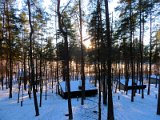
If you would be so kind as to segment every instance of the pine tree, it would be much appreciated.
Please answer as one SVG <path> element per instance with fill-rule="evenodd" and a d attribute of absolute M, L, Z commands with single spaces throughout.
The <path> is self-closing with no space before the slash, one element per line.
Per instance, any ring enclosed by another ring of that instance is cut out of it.
<path fill-rule="evenodd" d="M 63 20 L 64 18 L 63 14 L 66 15 L 65 13 L 60 13 L 60 0 L 58 0 L 57 7 L 58 19 L 59 29 L 62 34 L 62 35 L 64 38 L 64 52 L 65 50 L 64 57 L 64 67 L 65 71 L 64 73 L 66 80 L 67 89 L 68 95 L 68 105 L 69 119 L 73 119 L 72 108 L 71 100 L 70 91 L 71 91 L 70 88 L 70 84 L 69 69 L 69 57 L 68 42 L 68 31 L 67 27 L 69 26 L 66 26 Z"/>
<path fill-rule="evenodd" d="M 111 42 L 112 43 L 111 37 L 110 34 L 111 36 L 110 29 L 110 24 L 109 15 L 108 0 L 105 0 L 105 5 L 106 17 L 105 15 L 106 19 L 106 27 L 107 43 L 107 57 L 108 55 L 107 62 L 107 66 L 108 70 L 107 71 L 108 75 L 107 73 L 108 79 L 107 78 L 108 90 L 108 111 L 107 120 L 114 120 L 114 114 L 113 110 L 114 112 L 113 105 L 112 91 L 111 86 L 112 86 L 111 83 L 111 66 L 112 62 L 111 58 L 112 58 L 111 56 L 112 48 L 111 44 L 112 46 Z"/>
<path fill-rule="evenodd" d="M 30 50 L 29 54 L 30 58 L 31 74 L 31 79 L 33 91 L 34 100 L 34 104 L 36 113 L 36 116 L 39 116 L 39 111 L 37 98 L 35 86 L 34 75 L 34 69 L 33 56 L 32 49 L 33 51 L 32 44 L 33 44 L 32 37 L 34 30 L 32 25 L 31 12 L 30 0 L 27 0 L 28 10 L 29 14 L 29 18 L 30 32 L 30 37 L 29 35 L 30 43 Z"/>
<path fill-rule="evenodd" d="M 84 66 L 85 68 L 84 59 L 84 52 L 83 45 L 82 41 L 83 43 L 82 29 L 82 15 L 81 11 L 82 13 L 81 8 L 81 0 L 79 0 L 79 12 L 80 16 L 79 14 L 80 18 L 80 36 L 81 50 L 81 73 L 82 87 L 82 94 L 81 105 L 84 105 L 85 93 L 85 79 Z"/>

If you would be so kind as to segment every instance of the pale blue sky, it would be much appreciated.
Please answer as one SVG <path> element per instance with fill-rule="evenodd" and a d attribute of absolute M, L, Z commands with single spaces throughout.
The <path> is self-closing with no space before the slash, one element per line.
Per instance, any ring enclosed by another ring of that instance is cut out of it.
<path fill-rule="evenodd" d="M 110 13 L 114 12 L 114 8 L 119 4 L 117 2 L 120 0 L 110 0 L 109 5 L 109 11 Z M 48 7 L 53 4 L 51 2 L 51 0 L 41 0 L 44 1 L 43 6 L 43 8 L 46 8 L 46 10 L 50 8 Z M 144 39 L 144 43 L 145 45 L 149 44 L 149 31 L 146 31 L 145 34 Z M 82 9 L 85 10 L 83 9 L 87 10 L 88 1 L 90 0 L 82 0 L 82 7 L 83 5 Z M 18 2 L 18 8 L 20 9 L 22 6 L 22 2 L 21 1 L 23 0 L 17 0 Z M 61 5 L 66 5 L 69 0 L 61 0 Z M 85 39 L 87 34 L 86 33 L 86 28 L 84 27 L 83 26 L 84 30 L 83 28 L 83 35 Z M 118 15 L 114 15 L 114 19 L 118 19 Z M 52 0 L 52 1 L 56 1 L 57 0 Z M 55 9 L 54 7 L 53 9 Z M 87 42 L 86 44 L 88 44 Z"/>

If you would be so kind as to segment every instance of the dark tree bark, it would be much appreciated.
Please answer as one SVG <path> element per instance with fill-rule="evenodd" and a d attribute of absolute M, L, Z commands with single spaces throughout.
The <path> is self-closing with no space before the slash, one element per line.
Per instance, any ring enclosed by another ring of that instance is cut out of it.
<path fill-rule="evenodd" d="M 45 100 L 47 100 L 47 88 L 48 78 L 47 65 L 47 61 L 45 61 L 45 67 L 46 65 L 44 73 L 45 72 L 46 73 L 45 82 Z"/>
<path fill-rule="evenodd" d="M 130 28 L 130 54 L 131 68 L 131 73 L 132 81 L 132 85 L 131 98 L 131 102 L 134 102 L 134 79 L 133 66 L 134 68 L 133 63 L 133 46 L 132 37 L 133 31 L 132 27 L 133 29 L 132 24 L 132 3 L 130 0 L 130 24 L 129 22 L 130 26 L 129 24 Z"/>
<path fill-rule="evenodd" d="M 102 9 L 101 11 L 102 7 L 101 9 L 102 4 L 102 0 L 99 0 L 98 7 L 98 12 L 99 16 L 98 20 L 99 18 L 98 23 L 99 21 L 98 25 L 99 23 L 98 28 L 98 30 L 100 41 L 98 41 L 98 47 L 99 53 L 98 51 L 99 57 L 98 55 L 99 60 L 98 60 L 99 62 L 97 63 L 101 64 L 101 70 L 98 66 L 99 72 L 100 75 L 97 75 L 101 78 L 98 78 L 100 80 L 101 79 L 101 82 L 99 84 L 103 82 L 103 104 L 105 104 L 106 106 L 107 102 L 107 88 L 106 73 L 106 57 L 102 55 L 104 55 L 106 51 L 104 50 L 106 50 L 106 46 L 103 34 L 103 30 L 102 15 Z M 101 104 L 101 100 L 100 98 L 100 102 Z M 102 95 L 98 96 L 101 97 L 101 96 Z M 100 87 L 99 89 L 101 89 Z"/>
<path fill-rule="evenodd" d="M 151 81 L 151 74 L 152 74 L 152 70 L 151 67 L 152 67 L 152 11 L 151 10 L 152 10 L 152 8 L 150 8 L 150 44 L 149 44 L 150 45 L 150 49 L 149 49 L 150 51 L 149 51 L 149 80 L 148 80 L 148 91 L 147 91 L 147 95 L 150 95 L 150 81 Z M 152 0 L 151 0 L 151 4 L 152 4 Z M 151 6 L 152 6 L 152 5 Z"/>
<path fill-rule="evenodd" d="M 19 103 L 20 92 L 21 82 L 21 78 L 19 72 L 17 77 L 18 85 L 18 98 L 17 103 Z M 19 70 L 19 64 L 18 66 L 18 72 Z"/>
<path fill-rule="evenodd" d="M 8 85 L 9 77 L 8 64 L 8 53 L 7 53 L 6 66 L 5 70 L 6 68 L 6 89 L 8 89 Z"/>
<path fill-rule="evenodd" d="M 76 71 L 75 76 L 75 80 L 78 80 L 79 76 L 78 65 L 78 59 L 76 59 Z"/>
<path fill-rule="evenodd" d="M 81 73 L 82 87 L 82 92 L 81 105 L 84 105 L 85 93 L 85 79 L 84 66 L 84 57 L 83 52 L 84 54 L 83 46 L 83 42 L 82 29 L 82 20 L 81 7 L 81 0 L 79 0 L 79 10 L 80 24 L 80 35 L 81 49 Z"/>
<path fill-rule="evenodd" d="M 102 67 L 102 72 L 103 86 L 103 104 L 106 105 L 107 105 L 107 88 L 106 75 L 106 65 L 107 64 L 103 63 L 102 64 L 103 69 Z"/>
<path fill-rule="evenodd" d="M 94 72 L 95 74 L 94 74 L 95 83 L 94 83 L 95 87 L 97 87 L 97 78 L 98 78 L 97 72 L 98 70 L 97 70 L 97 63 L 96 62 L 94 63 Z M 97 49 L 97 47 L 95 43 L 96 49 Z M 95 42 L 96 43 L 96 42 Z"/>
<path fill-rule="evenodd" d="M 110 29 L 110 25 L 109 14 L 108 4 L 108 0 L 105 0 L 105 4 L 106 18 L 106 27 L 107 43 L 107 57 L 108 55 L 107 60 L 107 64 L 108 72 L 107 70 L 108 79 L 107 77 L 108 91 L 108 111 L 107 120 L 114 120 L 114 116 L 113 103 L 112 93 L 111 82 L 111 66 L 112 62 L 111 61 L 113 60 L 111 60 L 112 44 Z"/>
<path fill-rule="evenodd" d="M 80 34 L 81 48 L 81 73 L 82 87 L 82 92 L 81 105 L 84 105 L 85 93 L 85 79 L 84 66 L 85 68 L 84 60 L 84 56 L 83 43 L 82 29 L 82 21 L 81 8 L 81 0 L 79 0 L 79 8 L 80 22 Z"/>
<path fill-rule="evenodd" d="M 33 89 L 31 88 L 32 87 L 32 83 L 31 83 L 31 65 L 30 65 L 30 58 L 29 57 L 31 57 L 28 55 L 28 58 L 27 59 L 28 59 L 28 66 L 29 66 L 29 69 L 28 70 L 29 70 L 29 85 L 28 85 L 28 94 L 30 99 L 31 99 L 31 90 Z M 29 53 L 28 53 L 29 54 Z"/>
<path fill-rule="evenodd" d="M 53 84 L 54 80 L 53 82 L 54 78 L 56 79 L 56 71 L 53 70 L 54 68 L 53 64 L 51 63 L 50 69 L 51 69 L 50 73 L 51 77 L 50 79 L 51 79 L 52 93 L 53 93 Z M 54 73 L 55 73 L 55 74 L 54 75 Z"/>
<path fill-rule="evenodd" d="M 38 92 L 38 59 L 36 55 L 36 61 L 35 59 L 36 63 L 35 65 L 36 67 L 35 73 L 36 71 L 35 76 L 35 80 L 36 88 L 36 92 Z"/>
<path fill-rule="evenodd" d="M 57 90 L 58 95 L 60 91 L 59 90 L 59 66 L 58 68 L 59 62 L 58 55 L 55 57 L 57 57 L 56 60 L 56 76 L 57 86 L 56 90 L 57 88 Z M 57 31 L 57 16 L 55 16 L 55 28 Z M 58 37 L 57 39 L 57 33 L 56 36 L 56 48 L 57 46 L 57 41 Z"/>
<path fill-rule="evenodd" d="M 141 11 L 142 7 L 142 2 L 143 1 L 139 0 L 139 4 L 140 8 L 139 12 L 140 14 L 140 23 L 139 21 L 140 27 L 140 34 L 139 38 L 140 42 L 140 81 L 143 87 L 143 47 L 142 34 L 142 23 L 141 25 L 142 21 L 142 9 Z M 142 88 L 142 98 L 144 98 L 144 92 Z"/>
<path fill-rule="evenodd" d="M 12 58 L 12 45 L 11 34 L 10 23 L 9 8 L 9 4 L 7 0 L 6 3 L 6 11 L 7 11 L 6 15 L 7 21 L 7 27 L 8 37 L 9 51 L 9 77 L 10 75 L 9 80 L 9 98 L 12 98 L 12 78 L 13 80 L 12 71 L 12 61 L 13 63 Z"/>
<path fill-rule="evenodd" d="M 34 65 L 33 56 L 32 49 L 33 51 L 32 46 L 33 42 L 32 39 L 32 35 L 34 31 L 32 25 L 31 15 L 30 0 L 27 0 L 28 9 L 29 15 L 29 19 L 30 31 L 31 29 L 29 38 L 30 40 L 30 51 L 29 56 L 30 54 L 30 60 L 31 74 L 31 79 L 33 91 L 34 100 L 34 104 L 35 108 L 36 116 L 39 116 L 39 111 L 37 98 L 35 86 L 34 75 Z"/>
<path fill-rule="evenodd" d="M 120 66 L 121 62 L 119 60 L 119 70 L 118 81 L 119 85 L 118 83 L 119 87 L 118 85 L 119 92 L 120 90 L 120 84 L 121 80 L 120 82 L 121 76 L 121 64 Z"/>
<path fill-rule="evenodd" d="M 42 39 L 41 42 L 41 46 L 40 59 L 40 71 L 39 69 L 40 73 L 40 78 L 39 76 L 40 80 L 40 101 L 39 105 L 41 108 L 42 104 L 42 98 L 43 86 L 42 73 Z"/>
<path fill-rule="evenodd" d="M 158 80 L 158 95 L 157 108 L 157 115 L 160 115 L 160 80 Z"/>
<path fill-rule="evenodd" d="M 2 15 L 3 13 L 2 18 L 2 29 L 1 38 L 3 39 L 0 39 L 0 54 L 1 58 L 0 56 L 1 60 L 0 58 L 1 62 L 1 66 L 2 68 L 1 73 L 1 77 L 0 80 L 1 78 L 2 91 L 4 87 L 3 88 L 4 84 L 4 68 L 2 60 L 2 53 L 3 55 L 2 50 L 2 43 L 5 39 L 4 35 L 5 23 L 5 2 L 3 2 L 3 9 L 2 7 L 3 11 Z"/>
<path fill-rule="evenodd" d="M 67 84 L 66 82 L 67 87 L 68 97 L 68 105 L 69 115 L 69 119 L 73 119 L 72 110 L 71 98 L 70 93 L 71 89 L 70 91 L 70 84 L 69 71 L 69 62 L 68 49 L 68 44 L 67 35 L 63 38 L 65 38 L 65 52 L 66 50 L 65 57 L 65 72 L 66 80 Z"/>
<path fill-rule="evenodd" d="M 23 78 L 24 82 L 24 90 L 26 90 L 27 80 L 28 76 L 26 74 L 26 53 L 24 51 L 24 57 L 23 61 L 24 67 L 24 80 Z"/>
<path fill-rule="evenodd" d="M 97 79 L 98 77 L 97 81 L 98 80 L 99 87 L 98 88 L 99 92 L 98 97 L 98 120 L 101 120 L 101 76 L 100 61 L 100 38 L 101 32 L 100 28 L 101 30 L 100 26 L 100 22 L 101 18 L 100 20 L 101 15 L 101 11 L 100 8 L 101 10 L 101 5 L 100 0 L 98 0 L 97 3 L 97 8 L 98 22 L 97 20 L 98 24 L 97 37 L 97 50 L 98 48 L 97 55 L 97 60 L 98 66 L 97 64 L 98 74 Z"/>
<path fill-rule="evenodd" d="M 65 50 L 64 56 L 64 60 L 65 58 L 64 63 L 64 72 L 66 80 L 67 89 L 68 95 L 68 105 L 69 119 L 73 119 L 72 108 L 71 100 L 70 91 L 71 91 L 70 89 L 70 85 L 69 70 L 69 57 L 68 42 L 68 36 L 67 29 L 63 22 L 65 21 L 62 20 L 62 16 L 60 12 L 60 0 L 58 0 L 57 11 L 58 15 L 58 19 L 59 29 L 62 34 L 64 38 L 64 52 Z M 65 30 L 62 28 L 65 27 Z"/>

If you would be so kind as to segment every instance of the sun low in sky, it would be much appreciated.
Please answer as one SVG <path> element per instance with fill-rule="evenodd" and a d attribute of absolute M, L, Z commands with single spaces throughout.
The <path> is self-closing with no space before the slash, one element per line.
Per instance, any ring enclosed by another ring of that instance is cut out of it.
<path fill-rule="evenodd" d="M 91 41 L 89 40 L 85 40 L 87 41 L 83 41 L 83 43 L 87 49 L 91 48 Z"/>
<path fill-rule="evenodd" d="M 83 25 L 82 28 L 83 28 L 82 33 L 83 31 L 82 35 L 83 33 L 82 37 L 83 35 L 83 44 L 84 44 L 86 48 L 90 48 L 91 46 L 91 42 L 89 38 L 88 40 L 89 36 L 87 33 L 87 29 L 86 25 Z M 110 13 L 114 12 L 114 8 L 118 5 L 118 0 L 111 0 L 109 3 L 109 9 Z M 43 6 L 44 9 L 48 11 L 50 8 L 50 7 L 52 4 L 51 0 L 42 0 Z M 89 0 L 82 0 L 82 4 L 83 8 L 82 9 L 86 11 L 88 10 L 87 7 Z M 17 0 L 19 10 L 20 9 L 22 8 L 22 3 L 23 5 L 22 0 Z M 70 0 L 61 0 L 61 5 L 66 5 L 69 1 Z M 75 0 L 71 0 L 73 1 Z M 55 7 L 54 5 L 53 7 Z M 84 24 L 86 24 L 85 22 Z"/>

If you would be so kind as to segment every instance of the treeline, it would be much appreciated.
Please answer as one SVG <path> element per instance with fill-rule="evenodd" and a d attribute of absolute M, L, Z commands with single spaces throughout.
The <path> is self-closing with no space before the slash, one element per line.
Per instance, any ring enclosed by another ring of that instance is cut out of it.
<path fill-rule="evenodd" d="M 89 33 L 92 37 L 91 41 L 92 45 L 91 49 L 89 50 L 89 54 L 90 62 L 94 63 L 95 67 L 95 73 L 97 73 L 96 78 L 100 77 L 102 79 L 99 81 L 103 82 L 103 103 L 105 103 L 107 91 L 106 93 L 107 84 L 105 82 L 109 75 L 107 72 L 109 69 L 107 65 L 110 63 L 107 59 L 112 59 L 112 74 L 113 80 L 120 82 L 122 76 L 126 77 L 125 78 L 125 86 L 128 86 L 130 80 L 132 84 L 131 95 L 131 101 L 134 102 L 134 98 L 136 93 L 135 86 L 139 84 L 142 86 L 144 85 L 144 78 L 146 74 L 148 81 L 147 94 L 150 95 L 150 89 L 151 75 L 154 74 L 159 77 L 159 69 L 160 49 L 159 28 L 157 24 L 159 21 L 158 16 L 159 18 L 159 1 L 155 0 L 147 0 L 149 1 L 141 0 L 120 0 L 117 7 L 115 9 L 116 12 L 111 13 L 109 20 L 110 20 L 110 28 L 106 29 L 107 23 L 107 18 L 103 17 L 106 13 L 105 8 L 105 1 L 100 1 L 93 0 L 90 4 L 89 8 L 91 12 L 90 14 L 88 27 L 89 29 Z M 108 34 L 105 33 L 110 29 L 110 35 L 112 40 L 111 45 L 110 51 L 108 48 Z M 141 89 L 141 92 L 139 89 L 139 94 L 141 93 L 142 100 L 144 97 L 144 89 Z M 160 113 L 159 106 L 159 99 L 158 97 L 157 113 L 158 114 Z M 144 45 L 145 41 L 149 41 L 149 45 Z M 158 83 L 159 83 L 157 79 L 156 87 Z M 158 92 L 158 96 L 160 95 Z"/>
<path fill-rule="evenodd" d="M 60 0 L 53 1 L 49 11 L 45 11 L 43 4 L 40 0 L 26 1 L 22 1 L 20 5 L 21 9 L 17 9 L 17 1 L 7 0 L 2 0 L 0 4 L 0 65 L 1 67 L 0 72 L 2 89 L 4 89 L 4 82 L 9 91 L 9 98 L 12 98 L 12 85 L 14 80 L 13 76 L 22 70 L 23 72 L 23 77 L 17 77 L 19 92 L 23 84 L 24 90 L 28 90 L 29 99 L 33 90 L 36 117 L 39 115 L 39 111 L 36 92 L 40 92 L 40 102 L 39 106 L 42 106 L 42 99 L 43 87 L 51 83 L 53 92 L 53 82 L 56 81 L 59 87 L 60 78 L 61 79 L 66 81 L 68 93 L 70 92 L 70 86 L 71 74 L 76 79 L 80 78 L 82 81 L 82 94 L 81 105 L 85 104 L 85 82 L 86 76 L 85 69 L 87 66 L 94 66 L 89 75 L 94 75 L 95 87 L 98 83 L 99 91 L 103 90 L 101 97 L 101 92 L 99 92 L 98 108 L 98 119 L 101 120 L 101 99 L 103 96 L 103 104 L 108 104 L 108 120 L 113 120 L 114 118 L 112 94 L 113 86 L 113 80 L 120 81 L 121 76 L 125 76 L 126 86 L 131 78 L 133 87 L 138 80 L 142 86 L 143 84 L 144 75 L 147 74 L 148 78 L 148 96 L 150 93 L 150 85 L 151 75 L 154 74 L 159 75 L 160 43 L 160 33 L 158 24 L 159 20 L 159 0 L 120 0 L 115 12 L 111 14 L 109 13 L 108 0 L 93 0 L 88 3 L 88 15 L 86 15 L 82 5 L 84 1 L 79 0 L 69 1 L 63 7 Z M 90 48 L 85 48 L 83 41 L 83 25 L 86 21 L 89 35 L 91 39 L 91 44 Z M 73 119 L 72 110 L 72 106 L 70 94 L 68 94 L 68 101 L 69 119 Z M 160 82 L 159 84 L 158 101 L 157 110 L 157 114 L 160 114 Z M 131 97 L 131 101 L 134 102 L 135 90 L 132 88 Z M 143 45 L 146 39 L 150 41 L 148 45 Z M 144 98 L 144 90 L 138 92 L 141 93 L 141 97 Z M 156 70 L 151 69 L 154 64 Z M 73 61 L 76 64 L 72 67 Z M 146 32 L 149 32 L 146 38 Z M 45 94 L 47 97 L 47 88 Z M 118 14 L 118 18 L 114 17 Z"/>

